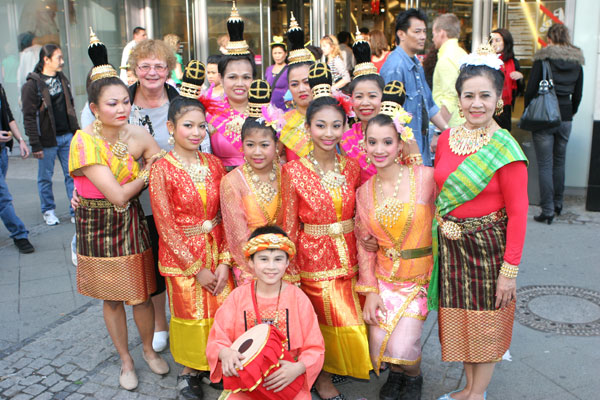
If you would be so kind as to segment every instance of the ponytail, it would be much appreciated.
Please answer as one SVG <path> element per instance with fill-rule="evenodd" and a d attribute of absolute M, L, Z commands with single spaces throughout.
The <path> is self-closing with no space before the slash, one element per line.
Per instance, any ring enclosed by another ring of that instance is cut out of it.
<path fill-rule="evenodd" d="M 39 55 L 39 60 L 35 67 L 33 72 L 40 73 L 43 71 L 44 63 L 44 58 L 47 58 L 45 57 L 51 58 L 54 53 L 57 49 L 60 49 L 60 46 L 56 44 L 47 44 L 41 47 Z"/>

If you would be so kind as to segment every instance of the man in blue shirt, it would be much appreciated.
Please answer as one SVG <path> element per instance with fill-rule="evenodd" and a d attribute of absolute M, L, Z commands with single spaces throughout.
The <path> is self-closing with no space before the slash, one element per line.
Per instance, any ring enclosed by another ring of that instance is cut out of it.
<path fill-rule="evenodd" d="M 435 148 L 437 137 L 430 142 L 428 125 L 430 121 L 442 131 L 448 128 L 447 122 L 442 116 L 439 108 L 433 100 L 431 90 L 426 82 L 423 68 L 416 56 L 418 52 L 424 49 L 426 38 L 426 27 L 427 17 L 421 10 L 409 9 L 398 15 L 395 26 L 397 47 L 388 57 L 381 69 L 380 74 L 384 79 L 386 83 L 392 80 L 397 80 L 403 82 L 406 90 L 406 98 L 403 108 L 412 115 L 412 120 L 409 125 L 413 131 L 423 158 L 424 165 L 432 166 L 430 145 Z"/>

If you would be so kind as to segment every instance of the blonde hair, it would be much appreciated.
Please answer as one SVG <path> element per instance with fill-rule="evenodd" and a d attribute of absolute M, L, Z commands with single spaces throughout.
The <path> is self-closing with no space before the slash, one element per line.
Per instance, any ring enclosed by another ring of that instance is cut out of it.
<path fill-rule="evenodd" d="M 135 73 L 139 60 L 147 58 L 156 58 L 162 61 L 166 62 L 168 70 L 171 71 L 174 69 L 176 62 L 176 58 L 171 48 L 162 40 L 148 39 L 137 44 L 129 55 L 128 63 Z"/>
<path fill-rule="evenodd" d="M 389 45 L 387 39 L 385 35 L 382 31 L 378 30 L 374 30 L 369 33 L 369 40 L 371 49 L 371 53 L 377 57 L 381 57 L 382 53 L 389 50 Z"/>
<path fill-rule="evenodd" d="M 448 38 L 457 38 L 460 36 L 460 32 L 461 26 L 460 21 L 456 15 L 451 13 L 447 13 L 438 16 L 433 23 L 433 29 L 437 31 L 440 30 L 444 30 L 446 33 Z"/>
<path fill-rule="evenodd" d="M 333 58 L 340 56 L 338 57 L 341 57 L 341 52 L 337 38 L 333 35 L 326 35 L 321 39 L 320 44 L 326 42 L 330 45 L 331 49 L 330 54 L 327 56 Z"/>
<path fill-rule="evenodd" d="M 171 33 L 172 34 L 168 34 L 164 35 L 163 40 L 169 47 L 171 47 L 174 52 L 177 52 L 179 49 L 179 45 L 181 41 L 180 37 L 178 35 Z"/>

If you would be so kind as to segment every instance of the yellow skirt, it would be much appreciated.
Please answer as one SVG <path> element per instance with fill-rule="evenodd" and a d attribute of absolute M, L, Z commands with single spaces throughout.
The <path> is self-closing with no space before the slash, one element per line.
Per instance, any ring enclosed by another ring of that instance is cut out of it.
<path fill-rule="evenodd" d="M 366 327 L 362 318 L 362 311 L 358 296 L 354 290 L 356 278 L 350 279 L 337 279 L 326 281 L 301 281 L 301 288 L 310 299 L 316 312 L 325 344 L 325 357 L 323 370 L 330 373 L 362 379 L 369 379 L 369 373 L 372 368 L 369 352 L 369 348 Z"/>

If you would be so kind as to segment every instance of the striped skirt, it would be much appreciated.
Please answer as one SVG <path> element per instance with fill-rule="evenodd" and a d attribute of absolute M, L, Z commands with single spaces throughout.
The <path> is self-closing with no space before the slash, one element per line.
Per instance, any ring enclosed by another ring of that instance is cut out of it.
<path fill-rule="evenodd" d="M 130 305 L 140 304 L 146 301 L 156 289 L 156 282 L 148 229 L 140 203 L 137 198 L 130 201 L 130 207 L 124 211 L 118 211 L 105 199 L 82 199 L 81 204 L 76 210 L 77 256 L 77 282 L 78 292 L 84 295 L 104 300 L 123 301 Z"/>
<path fill-rule="evenodd" d="M 515 306 L 514 300 L 506 308 L 495 309 L 497 279 L 502 265 L 506 241 L 507 218 L 500 220 L 463 233 L 459 240 L 448 240 L 440 231 L 439 235 L 440 251 L 439 258 L 440 280 L 439 336 L 442 348 L 442 359 L 447 362 L 458 361 L 473 363 L 482 363 L 499 361 L 510 345 L 512 334 Z M 476 222 L 477 218 L 459 219 L 448 215 L 443 218 L 462 224 Z"/>

